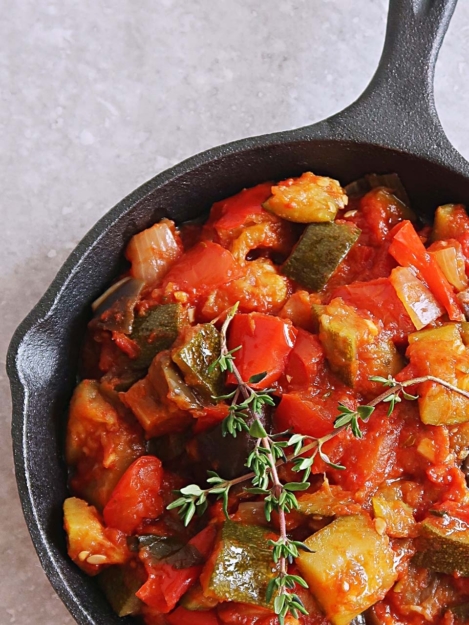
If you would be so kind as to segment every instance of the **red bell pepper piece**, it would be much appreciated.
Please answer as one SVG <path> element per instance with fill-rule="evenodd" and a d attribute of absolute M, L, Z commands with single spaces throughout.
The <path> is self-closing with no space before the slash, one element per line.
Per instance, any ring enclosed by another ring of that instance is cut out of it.
<path fill-rule="evenodd" d="M 133 462 L 120 479 L 103 511 L 103 516 L 107 526 L 116 528 L 127 534 L 133 534 L 141 524 L 144 519 L 154 519 L 160 516 L 164 509 L 164 503 L 160 492 L 162 483 L 162 465 L 160 460 L 153 456 L 142 456 Z"/>
<path fill-rule="evenodd" d="M 219 625 L 219 621 L 214 611 L 194 611 L 188 610 L 180 606 L 176 610 L 166 617 L 166 619 L 169 625 Z"/>
<path fill-rule="evenodd" d="M 453 289 L 435 260 L 427 251 L 410 221 L 403 221 L 394 228 L 391 232 L 393 239 L 388 251 L 401 266 L 414 268 L 421 279 L 425 281 L 431 291 L 440 304 L 445 308 L 451 320 L 456 321 L 464 321 L 464 316 Z"/>
<path fill-rule="evenodd" d="M 211 210 L 211 216 L 206 225 L 213 225 L 219 236 L 223 236 L 224 231 L 232 231 L 240 228 L 250 221 L 254 223 L 262 220 L 263 216 L 270 215 L 262 208 L 262 204 L 272 195 L 271 190 L 272 184 L 267 182 L 245 190 L 227 199 L 221 201 L 214 204 Z"/>
<path fill-rule="evenodd" d="M 166 276 L 163 283 L 163 290 L 170 285 L 171 291 L 181 291 L 198 296 L 203 295 L 243 275 L 243 270 L 235 260 L 230 252 L 216 243 L 210 242 L 201 242 L 187 252 L 175 263 Z"/>
<path fill-rule="evenodd" d="M 185 592 L 198 580 L 204 565 L 197 565 L 182 569 L 177 569 L 169 564 L 158 564 L 154 565 L 144 555 L 142 558 L 149 577 L 145 583 L 136 594 L 144 603 L 164 614 L 171 611 Z M 210 555 L 216 535 L 216 527 L 210 525 L 191 539 L 188 544 L 196 548 L 205 560 Z"/>
<path fill-rule="evenodd" d="M 288 357 L 285 370 L 285 375 L 288 382 L 289 389 L 302 387 L 306 388 L 314 383 L 323 365 L 325 359 L 324 350 L 320 342 L 318 337 L 302 329 L 298 329 L 298 335 L 294 346 Z"/>
<path fill-rule="evenodd" d="M 266 388 L 278 379 L 284 371 L 287 358 L 293 348 L 297 334 L 297 330 L 293 326 L 289 320 L 282 319 L 259 313 L 237 314 L 232 321 L 229 329 L 228 348 L 231 350 L 241 346 L 239 350 L 235 352 L 235 363 L 244 381 L 249 382 L 251 376 L 265 372 L 266 376 L 259 382 L 251 384 L 253 388 L 259 389 Z M 228 383 L 236 383 L 235 376 L 231 373 L 228 377 Z"/>

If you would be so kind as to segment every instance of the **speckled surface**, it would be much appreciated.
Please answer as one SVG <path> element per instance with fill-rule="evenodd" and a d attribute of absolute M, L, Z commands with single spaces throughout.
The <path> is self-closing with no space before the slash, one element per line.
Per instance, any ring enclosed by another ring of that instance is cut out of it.
<path fill-rule="evenodd" d="M 42 1 L 25 0 L 9 3 L 0 20 L 2 51 L 0 57 L 0 142 L 1 234 L 0 257 L 0 349 L 2 364 L 13 329 L 40 297 L 71 250 L 93 223 L 122 197 L 156 173 L 198 151 L 237 138 L 304 125 L 330 115 L 354 100 L 370 80 L 379 58 L 385 26 L 386 0 L 273 0 L 261 3 L 254 0 L 191 0 L 138 0 L 82 0 Z M 4 368 L 0 373 L 0 475 L 0 625 L 63 625 L 73 622 L 43 575 L 23 521 L 13 474 L 10 437 L 10 398 Z M 442 52 L 436 74 L 436 100 L 442 123 L 455 146 L 469 159 L 469 3 L 460 1 Z"/>

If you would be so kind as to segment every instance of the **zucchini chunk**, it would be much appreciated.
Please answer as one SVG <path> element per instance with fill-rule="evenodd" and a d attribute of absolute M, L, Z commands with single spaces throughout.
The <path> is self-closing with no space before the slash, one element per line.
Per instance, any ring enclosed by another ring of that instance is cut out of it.
<path fill-rule="evenodd" d="M 144 583 L 144 579 L 141 579 L 136 568 L 128 566 L 113 566 L 101 572 L 98 579 L 100 586 L 104 592 L 115 613 L 120 617 L 139 614 L 143 603 L 137 598 L 135 594 Z"/>
<path fill-rule="evenodd" d="M 308 225 L 292 253 L 282 267 L 282 273 L 296 282 L 301 286 L 312 291 L 319 291 L 324 287 L 357 240 L 361 231 L 353 224 L 324 223 Z"/>
<path fill-rule="evenodd" d="M 172 352 L 172 359 L 182 372 L 187 385 L 195 390 L 208 400 L 223 393 L 224 376 L 218 364 L 211 370 L 213 364 L 220 355 L 221 346 L 219 333 L 213 324 L 208 323 L 188 328 L 182 339 L 182 343 L 174 348 Z"/>
<path fill-rule="evenodd" d="M 432 232 L 432 241 L 447 239 L 457 238 L 465 232 L 469 231 L 469 218 L 463 204 L 447 204 L 438 207 L 435 213 L 434 222 Z"/>
<path fill-rule="evenodd" d="M 267 542 L 272 533 L 264 527 L 226 521 L 219 532 L 214 551 L 212 556 L 206 564 L 201 576 L 201 583 L 206 597 L 213 598 L 219 601 L 233 601 L 267 607 L 272 607 L 266 601 L 266 592 L 269 582 L 277 574 L 272 558 L 272 550 L 268 547 Z"/>
<path fill-rule="evenodd" d="M 304 543 L 316 553 L 301 552 L 296 562 L 312 593 L 322 607 L 327 617 L 333 625 L 347 625 L 362 612 L 384 597 L 397 578 L 397 574 L 394 568 L 393 554 L 388 537 L 377 533 L 372 522 L 366 515 L 355 515 L 340 517 L 308 538 Z"/>
<path fill-rule="evenodd" d="M 124 564 L 130 556 L 124 534 L 118 530 L 104 527 L 101 517 L 94 506 L 90 506 L 87 502 L 78 498 L 72 497 L 65 500 L 64 505 L 64 525 L 68 541 L 68 553 L 71 559 L 83 570 L 89 575 L 96 575 L 106 566 L 114 564 Z"/>
<path fill-rule="evenodd" d="M 382 376 L 395 375 L 403 366 L 402 360 L 391 340 L 380 332 L 380 328 L 372 321 L 362 316 L 352 307 L 344 303 L 341 298 L 334 298 L 319 317 L 319 337 L 331 368 L 342 380 L 346 384 L 361 391 L 368 391 L 370 387 L 369 378 L 373 376 Z"/>
<path fill-rule="evenodd" d="M 449 323 L 438 328 L 425 330 L 413 333 L 409 337 L 409 345 L 406 354 L 414 371 L 416 376 L 434 375 L 464 390 L 469 389 L 469 350 L 462 341 L 459 324 Z M 458 393 L 433 382 L 426 382 L 419 385 L 418 392 L 419 397 L 418 402 L 421 419 L 423 423 L 433 425 L 451 425 L 469 421 L 469 400 Z"/>
<path fill-rule="evenodd" d="M 134 320 L 132 333 L 130 338 L 136 342 L 140 349 L 140 354 L 132 363 L 133 368 L 142 369 L 148 368 L 154 358 L 158 353 L 171 347 L 179 334 L 186 321 L 183 308 L 181 304 L 164 304 L 149 310 L 147 314 L 143 316 L 137 316 Z"/>
<path fill-rule="evenodd" d="M 442 516 L 430 515 L 420 524 L 419 550 L 413 560 L 416 565 L 441 573 L 456 574 L 469 577 L 469 523 L 452 513 L 441 512 Z"/>
<path fill-rule="evenodd" d="M 272 187 L 272 196 L 262 205 L 266 210 L 288 221 L 300 223 L 323 222 L 330 222 L 334 220 L 339 209 L 343 209 L 348 204 L 348 197 L 337 180 L 322 176 L 318 176 L 310 172 L 305 172 L 298 178 L 290 178 Z"/>

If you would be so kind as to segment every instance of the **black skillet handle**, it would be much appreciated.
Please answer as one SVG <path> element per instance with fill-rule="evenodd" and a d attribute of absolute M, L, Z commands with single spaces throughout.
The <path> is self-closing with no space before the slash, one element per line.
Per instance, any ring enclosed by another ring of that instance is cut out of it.
<path fill-rule="evenodd" d="M 385 44 L 378 68 L 369 86 L 354 104 L 328 121 L 340 131 L 339 135 L 353 139 L 365 140 L 430 156 L 439 150 L 456 152 L 449 142 L 442 128 L 435 108 L 433 84 L 436 60 L 445 34 L 458 0 L 390 0 Z"/>

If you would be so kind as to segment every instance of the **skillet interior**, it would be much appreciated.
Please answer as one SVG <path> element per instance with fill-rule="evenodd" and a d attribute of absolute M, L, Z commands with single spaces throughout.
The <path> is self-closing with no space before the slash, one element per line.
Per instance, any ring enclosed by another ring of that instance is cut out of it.
<path fill-rule="evenodd" d="M 439 204 L 451 201 L 469 201 L 469 178 L 450 167 L 399 151 L 365 143 L 356 143 L 338 140 L 300 140 L 286 141 L 284 136 L 249 140 L 214 150 L 196 157 L 155 178 L 124 200 L 102 219 L 75 250 L 42 300 L 19 328 L 12 342 L 8 363 L 14 401 L 13 434 L 17 479 L 27 522 L 35 545 L 50 581 L 80 625 L 132 623 L 133 619 L 119 619 L 112 611 L 93 580 L 82 573 L 67 557 L 64 533 L 62 529 L 62 503 L 66 496 L 66 468 L 62 458 L 65 411 L 75 382 L 78 346 L 88 318 L 89 304 L 119 271 L 123 247 L 133 234 L 166 215 L 179 222 L 203 214 L 213 202 L 262 181 L 283 178 L 309 170 L 334 177 L 345 183 L 371 172 L 396 172 L 400 175 L 416 209 L 423 218 L 430 219 L 433 211 Z"/>

